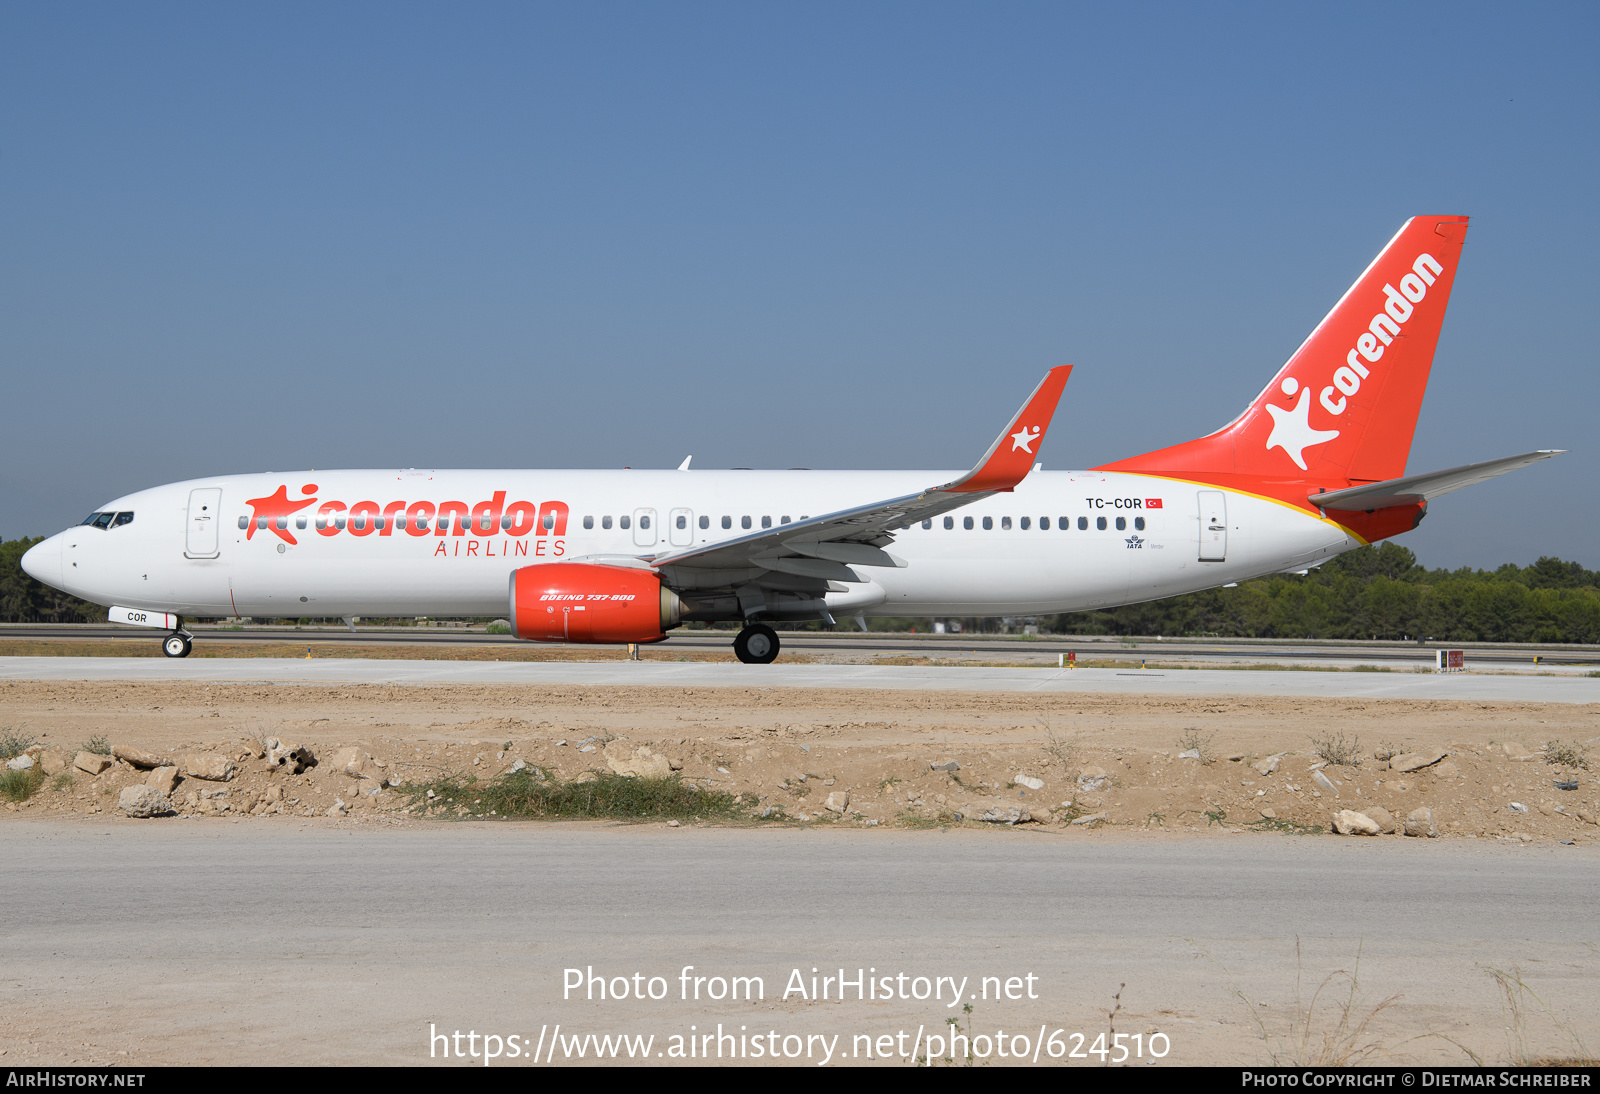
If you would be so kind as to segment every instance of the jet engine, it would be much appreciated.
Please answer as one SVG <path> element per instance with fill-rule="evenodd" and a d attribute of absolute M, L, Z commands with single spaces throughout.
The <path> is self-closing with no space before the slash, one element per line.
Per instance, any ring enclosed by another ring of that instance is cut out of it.
<path fill-rule="evenodd" d="M 552 563 L 519 568 L 510 574 L 510 619 L 515 637 L 527 640 L 583 642 L 652 642 L 662 639 L 666 630 L 679 625 L 684 607 L 675 592 L 664 586 L 657 572 L 644 569 L 583 563 Z"/>

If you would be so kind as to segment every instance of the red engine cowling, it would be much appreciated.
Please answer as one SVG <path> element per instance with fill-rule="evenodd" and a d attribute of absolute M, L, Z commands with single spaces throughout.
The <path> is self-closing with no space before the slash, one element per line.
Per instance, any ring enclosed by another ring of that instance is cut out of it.
<path fill-rule="evenodd" d="M 650 570 L 579 563 L 552 563 L 516 569 L 510 577 L 510 619 L 514 633 L 519 639 L 582 642 L 649 642 L 663 639 L 665 630 L 680 623 L 682 605 L 677 595 L 663 585 L 658 574 Z"/>

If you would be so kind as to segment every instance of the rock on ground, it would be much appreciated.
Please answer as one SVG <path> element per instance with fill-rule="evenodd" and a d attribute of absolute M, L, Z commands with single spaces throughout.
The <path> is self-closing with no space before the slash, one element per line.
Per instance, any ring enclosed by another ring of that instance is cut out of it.
<path fill-rule="evenodd" d="M 74 758 L 72 766 L 91 775 L 98 775 L 110 766 L 112 762 L 109 757 L 85 751 L 79 751 Z"/>
<path fill-rule="evenodd" d="M 122 760 L 135 767 L 146 769 L 152 769 L 169 765 L 172 761 L 162 758 L 158 754 L 130 745 L 118 744 L 113 746 L 112 753 L 113 758 Z"/>
<path fill-rule="evenodd" d="M 213 781 L 228 781 L 237 773 L 237 765 L 226 756 L 214 754 L 191 754 L 184 757 L 182 761 L 183 775 Z"/>
<path fill-rule="evenodd" d="M 1408 753 L 1397 756 L 1390 760 L 1390 768 L 1403 773 L 1415 771 L 1438 763 L 1450 754 L 1446 750 L 1431 750 L 1426 752 Z"/>
<path fill-rule="evenodd" d="M 1342 835 L 1378 835 L 1381 831 L 1380 826 L 1371 818 L 1365 814 L 1351 810 L 1339 810 L 1332 815 L 1332 821 L 1335 831 Z"/>
<path fill-rule="evenodd" d="M 1392 834 L 1397 830 L 1398 824 L 1393 815 L 1386 809 L 1380 806 L 1365 807 L 1361 812 L 1367 816 L 1379 826 L 1381 832 L 1385 834 Z"/>
<path fill-rule="evenodd" d="M 156 768 L 150 772 L 145 781 L 146 785 L 156 789 L 162 794 L 169 795 L 173 792 L 178 780 L 178 768 L 174 765 L 169 765 Z"/>
<path fill-rule="evenodd" d="M 119 795 L 118 807 L 130 817 L 145 818 L 172 812 L 173 808 L 171 801 L 165 794 L 151 786 L 135 785 L 124 788 Z"/>
<path fill-rule="evenodd" d="M 1405 836 L 1435 838 L 1438 834 L 1434 822 L 1432 811 L 1426 807 L 1419 807 L 1408 814 L 1404 826 L 1404 832 Z"/>

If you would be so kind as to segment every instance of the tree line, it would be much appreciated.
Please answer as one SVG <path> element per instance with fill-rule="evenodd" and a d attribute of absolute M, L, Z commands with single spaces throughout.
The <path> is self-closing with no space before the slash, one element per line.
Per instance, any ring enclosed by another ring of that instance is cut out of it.
<path fill-rule="evenodd" d="M 1547 555 L 1526 568 L 1507 563 L 1494 571 L 1426 569 L 1409 549 L 1389 542 L 1348 552 L 1307 573 L 1275 575 L 1221 588 L 1118 608 L 1041 618 L 1041 629 L 1068 634 L 1088 634 L 1343 639 L 1429 638 L 1444 641 L 1600 643 L 1600 573 Z"/>
<path fill-rule="evenodd" d="M 1447 642 L 1486 641 L 1600 644 L 1600 573 L 1557 558 L 1543 557 L 1526 568 L 1507 563 L 1494 571 L 1426 569 L 1409 549 L 1387 542 L 1346 553 L 1307 573 L 1275 575 L 1221 588 L 1117 608 L 1040 617 L 1040 631 L 1060 634 L 1340 639 L 1429 638 Z M 21 557 L 39 538 L 0 541 L 0 622 L 104 622 L 106 609 L 34 582 L 20 567 Z M 877 629 L 931 631 L 931 619 L 874 619 Z M 993 631 L 997 620 L 962 620 L 969 632 Z"/>

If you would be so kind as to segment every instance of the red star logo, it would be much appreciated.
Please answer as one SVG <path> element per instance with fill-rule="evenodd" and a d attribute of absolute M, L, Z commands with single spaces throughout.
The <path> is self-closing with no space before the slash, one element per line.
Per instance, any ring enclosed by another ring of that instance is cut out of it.
<path fill-rule="evenodd" d="M 263 517 L 267 518 L 267 526 L 281 539 L 292 545 L 298 544 L 287 526 L 287 518 L 296 512 L 315 503 L 315 495 L 302 501 L 292 502 L 288 499 L 286 486 L 280 485 L 276 492 L 266 497 L 246 500 L 254 512 L 247 531 L 247 540 L 252 538 Z M 278 527 L 278 517 L 284 518 L 284 527 Z"/>

